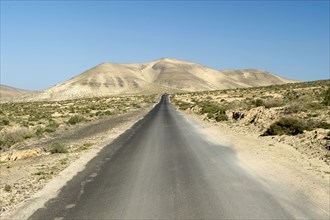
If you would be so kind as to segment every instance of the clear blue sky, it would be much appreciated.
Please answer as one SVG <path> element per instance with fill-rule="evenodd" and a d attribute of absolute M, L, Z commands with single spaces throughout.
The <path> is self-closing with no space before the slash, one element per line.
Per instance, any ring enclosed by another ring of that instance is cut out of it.
<path fill-rule="evenodd" d="M 133 62 L 145 62 L 164 57 L 169 57 L 196 62 L 217 69 L 230 69 L 261 68 L 284 77 L 307 81 L 329 78 L 329 1 L 187 1 L 138 1 L 120 1 L 1 1 L 1 83 L 23 89 L 44 89 L 66 80 L 102 62 L 128 63 Z"/>

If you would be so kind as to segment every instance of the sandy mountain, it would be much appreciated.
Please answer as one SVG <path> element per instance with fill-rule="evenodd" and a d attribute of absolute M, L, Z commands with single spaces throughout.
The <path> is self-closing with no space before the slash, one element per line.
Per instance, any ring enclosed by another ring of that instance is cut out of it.
<path fill-rule="evenodd" d="M 210 68 L 194 63 L 173 59 L 163 58 L 152 62 L 124 64 L 102 63 L 63 83 L 56 85 L 49 89 L 42 91 L 32 99 L 50 99 L 54 100 L 69 99 L 84 97 L 92 97 L 112 95 L 138 94 L 151 93 L 173 92 L 198 91 L 222 89 L 243 87 L 260 86 L 289 83 L 294 81 L 283 78 L 262 70 L 253 69 L 241 70 L 227 70 L 221 71 Z"/>
<path fill-rule="evenodd" d="M 25 90 L 19 89 L 12 87 L 0 84 L 0 99 L 8 99 L 20 97 L 24 95 L 32 93 L 32 91 Z"/>

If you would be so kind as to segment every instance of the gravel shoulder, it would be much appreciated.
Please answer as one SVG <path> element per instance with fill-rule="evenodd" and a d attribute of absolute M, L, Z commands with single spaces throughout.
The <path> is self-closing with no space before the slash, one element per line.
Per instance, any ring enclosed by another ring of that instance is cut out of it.
<path fill-rule="evenodd" d="M 210 122 L 200 115 L 185 111 L 179 111 L 189 119 L 200 126 L 201 130 L 215 142 L 233 149 L 236 153 L 239 164 L 271 191 L 275 192 L 276 195 L 280 195 L 282 205 L 296 210 L 299 208 L 291 206 L 286 198 L 292 198 L 304 201 L 308 203 L 310 208 L 313 212 L 318 212 L 322 216 L 330 216 L 330 199 L 329 197 L 330 191 L 329 187 L 330 183 L 330 166 L 323 161 L 317 158 L 312 158 L 305 154 L 299 152 L 291 146 L 287 144 L 279 142 L 271 137 L 260 137 L 259 133 L 243 126 L 231 126 L 225 123 Z"/>

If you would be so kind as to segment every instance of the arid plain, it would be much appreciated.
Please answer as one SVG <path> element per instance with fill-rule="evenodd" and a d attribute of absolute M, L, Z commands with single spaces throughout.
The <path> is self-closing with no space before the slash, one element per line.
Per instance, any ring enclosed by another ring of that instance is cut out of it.
<path fill-rule="evenodd" d="M 250 69 L 246 70 L 216 70 L 195 63 L 165 58 L 147 63 L 127 64 L 102 63 L 67 81 L 43 91 L 24 91 L 1 85 L 0 139 L 1 193 L 1 215 L 15 211 L 16 207 L 27 202 L 51 180 L 55 178 L 76 160 L 110 143 L 153 108 L 164 92 L 169 93 L 171 102 L 183 114 L 201 126 L 206 133 L 236 151 L 241 163 L 245 164 L 256 175 L 272 175 L 274 179 L 283 178 L 277 183 L 285 186 L 284 191 L 293 186 L 325 213 L 329 213 L 329 195 L 330 129 L 330 81 L 300 82 L 283 78 L 263 70 Z"/>

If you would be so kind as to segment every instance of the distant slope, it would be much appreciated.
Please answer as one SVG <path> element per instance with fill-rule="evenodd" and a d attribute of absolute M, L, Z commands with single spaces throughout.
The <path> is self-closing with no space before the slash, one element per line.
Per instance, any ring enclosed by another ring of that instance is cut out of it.
<path fill-rule="evenodd" d="M 113 95 L 138 94 L 172 92 L 197 91 L 211 90 L 232 88 L 258 86 L 262 86 L 295 82 L 272 74 L 266 71 L 254 69 L 240 70 L 227 70 L 221 71 L 206 67 L 195 63 L 183 61 L 175 59 L 163 58 L 152 62 L 124 64 L 102 63 L 65 82 L 43 91 L 38 94 L 30 97 L 33 99 L 47 99 L 54 100 L 71 99 L 85 97 L 93 97 Z"/>
<path fill-rule="evenodd" d="M 24 95 L 32 93 L 34 91 L 31 91 L 19 89 L 12 87 L 0 84 L 0 99 L 8 99 L 20 97 Z"/>

